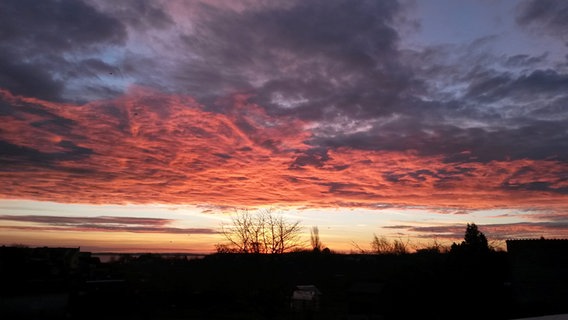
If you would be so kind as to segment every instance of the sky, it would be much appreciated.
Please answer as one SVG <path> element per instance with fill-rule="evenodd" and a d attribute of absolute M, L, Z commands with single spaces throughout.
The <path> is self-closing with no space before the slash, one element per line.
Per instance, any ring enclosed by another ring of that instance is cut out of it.
<path fill-rule="evenodd" d="M 185 0 L 42 0 L 7 0 L 0 3 L 0 245 L 81 247 L 85 251 L 140 252 L 213 252 L 215 244 L 223 243 L 222 229 L 239 210 L 273 210 L 290 221 L 300 221 L 307 246 L 311 227 L 318 226 L 323 244 L 340 253 L 368 247 L 374 234 L 407 243 L 412 248 L 462 241 L 467 223 L 475 223 L 493 245 L 502 247 L 506 239 L 539 238 L 568 238 L 568 2 L 548 0 L 513 1 L 481 0 L 368 1 L 352 0 Z"/>

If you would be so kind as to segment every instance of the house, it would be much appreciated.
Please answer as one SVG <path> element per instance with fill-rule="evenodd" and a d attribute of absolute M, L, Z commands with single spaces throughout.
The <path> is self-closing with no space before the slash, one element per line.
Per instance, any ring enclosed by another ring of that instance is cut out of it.
<path fill-rule="evenodd" d="M 319 310 L 320 306 L 320 301 L 322 293 L 319 290 L 315 285 L 297 285 L 292 293 L 291 302 L 291 310 L 298 312 L 314 312 Z"/>

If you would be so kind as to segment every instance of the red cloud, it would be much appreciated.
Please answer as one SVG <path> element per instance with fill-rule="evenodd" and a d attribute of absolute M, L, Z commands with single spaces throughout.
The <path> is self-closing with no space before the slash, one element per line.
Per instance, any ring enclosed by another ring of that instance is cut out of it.
<path fill-rule="evenodd" d="M 531 160 L 455 163 L 445 162 L 443 156 L 422 156 L 411 150 L 404 152 L 373 151 L 344 148 L 316 152 L 308 142 L 312 135 L 309 124 L 294 118 L 269 116 L 261 106 L 247 103 L 247 96 L 235 95 L 228 111 L 221 113 L 207 110 L 190 97 L 162 93 L 139 87 L 118 99 L 78 105 L 54 103 L 15 95 L 0 90 L 0 97 L 6 110 L 0 114 L 0 141 L 7 149 L 0 159 L 2 163 L 0 194 L 5 198 L 19 198 L 65 202 L 108 203 L 185 203 L 226 206 L 290 205 L 321 207 L 352 206 L 375 207 L 379 204 L 443 207 L 474 209 L 508 207 L 566 208 L 566 197 L 568 164 L 559 161 Z"/>

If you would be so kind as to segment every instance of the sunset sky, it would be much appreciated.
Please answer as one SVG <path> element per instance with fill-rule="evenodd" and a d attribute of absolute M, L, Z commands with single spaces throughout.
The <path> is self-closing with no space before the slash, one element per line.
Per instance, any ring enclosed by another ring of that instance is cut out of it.
<path fill-rule="evenodd" d="M 273 209 L 291 221 L 300 220 L 308 246 L 310 227 L 318 226 L 322 242 L 335 251 L 350 252 L 356 245 L 367 249 L 374 234 L 407 242 L 415 247 L 463 240 L 466 224 L 474 222 L 494 245 L 511 238 L 568 238 L 568 1 L 427 0 L 413 1 L 303 0 L 187 0 L 125 1 L 103 0 L 0 0 L 0 245 L 59 246 L 81 247 L 84 251 L 143 252 L 211 252 L 223 240 L 220 230 L 237 210 Z"/>

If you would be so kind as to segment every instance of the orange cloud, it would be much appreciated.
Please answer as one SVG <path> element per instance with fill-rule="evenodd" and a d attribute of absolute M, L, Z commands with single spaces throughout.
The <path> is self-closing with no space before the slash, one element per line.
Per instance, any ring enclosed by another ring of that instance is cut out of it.
<path fill-rule="evenodd" d="M 359 150 L 350 148 L 323 149 L 310 144 L 310 124 L 291 117 L 268 115 L 261 106 L 248 103 L 247 96 L 235 94 L 228 109 L 222 113 L 210 110 L 190 97 L 157 92 L 137 86 L 121 98 L 78 105 L 56 103 L 14 95 L 5 90 L 0 91 L 4 111 L 0 115 L 0 142 L 3 148 L 0 193 L 3 198 L 20 198 L 75 203 L 183 203 L 218 206 L 289 205 L 315 207 L 336 207 L 341 206 L 378 208 L 385 205 L 440 207 L 469 209 L 506 208 L 535 208 L 566 209 L 568 163 L 552 160 L 524 160 L 481 162 L 446 162 L 443 156 L 423 156 L 412 150 L 404 152 Z"/>

